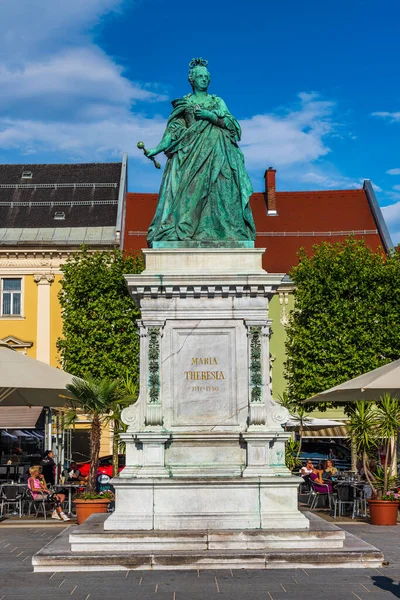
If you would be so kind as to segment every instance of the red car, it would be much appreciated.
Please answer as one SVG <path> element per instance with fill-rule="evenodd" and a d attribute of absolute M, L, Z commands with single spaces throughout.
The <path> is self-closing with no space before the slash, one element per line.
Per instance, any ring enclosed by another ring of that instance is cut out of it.
<path fill-rule="evenodd" d="M 112 477 L 112 462 L 113 458 L 112 455 L 107 455 L 99 459 L 98 471 L 98 475 L 102 474 Z M 90 461 L 81 463 L 77 463 L 78 468 L 82 476 L 86 477 L 89 473 L 90 467 Z M 118 468 L 120 473 L 124 469 L 125 465 L 125 455 L 121 454 L 118 457 Z"/>

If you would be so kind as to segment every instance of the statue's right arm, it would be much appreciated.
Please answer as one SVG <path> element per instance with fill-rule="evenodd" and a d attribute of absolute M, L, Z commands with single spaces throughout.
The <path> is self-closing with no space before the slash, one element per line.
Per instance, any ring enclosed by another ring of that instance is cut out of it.
<path fill-rule="evenodd" d="M 172 140 L 172 138 L 171 134 L 167 131 L 164 135 L 161 141 L 156 147 L 149 150 L 148 149 L 147 155 L 149 158 L 155 156 L 161 152 L 162 152 L 168 149 L 171 144 Z"/>
<path fill-rule="evenodd" d="M 186 124 L 183 116 L 183 112 L 186 106 L 187 102 L 184 98 L 179 100 L 175 101 L 174 110 L 169 120 L 165 131 L 161 141 L 156 147 L 149 150 L 147 154 L 148 157 L 152 157 L 162 152 L 168 151 L 174 142 L 181 134 L 183 129 L 186 129 Z"/>

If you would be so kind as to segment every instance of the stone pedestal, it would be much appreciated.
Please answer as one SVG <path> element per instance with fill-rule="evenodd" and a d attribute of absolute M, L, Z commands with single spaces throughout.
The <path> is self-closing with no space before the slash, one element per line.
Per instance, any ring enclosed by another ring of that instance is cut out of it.
<path fill-rule="evenodd" d="M 282 426 L 288 417 L 287 411 L 272 399 L 270 385 L 269 339 L 271 323 L 268 317 L 268 302 L 284 275 L 269 274 L 262 269 L 262 249 L 248 248 L 169 248 L 145 250 L 146 268 L 142 274 L 125 276 L 130 293 L 141 310 L 142 319 L 140 324 L 141 354 L 140 395 L 137 402 L 123 411 L 122 418 L 129 428 L 123 436 L 126 446 L 126 468 L 113 483 L 116 490 L 116 510 L 105 522 L 105 530 L 271 529 L 308 528 L 308 520 L 297 510 L 297 490 L 299 479 L 291 476 L 284 463 L 284 447 L 288 435 Z"/>

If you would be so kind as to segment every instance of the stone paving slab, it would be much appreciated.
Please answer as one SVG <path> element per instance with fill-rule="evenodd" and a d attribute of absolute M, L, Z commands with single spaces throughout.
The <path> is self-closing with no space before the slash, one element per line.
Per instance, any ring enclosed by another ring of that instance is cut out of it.
<path fill-rule="evenodd" d="M 103 600 L 108 597 L 115 600 L 237 600 L 393 600 L 400 597 L 400 527 L 375 527 L 368 524 L 343 526 L 345 530 L 380 548 L 384 553 L 390 565 L 377 569 L 352 569 L 329 571 L 327 575 L 321 570 L 294 569 L 265 571 L 245 570 L 142 572 L 133 571 L 102 573 L 43 573 L 33 574 L 31 565 L 32 555 L 54 536 L 58 534 L 59 530 L 45 531 L 32 528 L 3 529 L 0 523 L 0 600 L 55 600 Z"/>

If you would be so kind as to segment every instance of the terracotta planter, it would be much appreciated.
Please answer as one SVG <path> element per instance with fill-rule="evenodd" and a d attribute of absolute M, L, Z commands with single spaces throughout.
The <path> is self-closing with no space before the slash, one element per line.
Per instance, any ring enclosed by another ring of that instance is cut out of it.
<path fill-rule="evenodd" d="M 108 505 L 111 500 L 109 499 L 94 499 L 90 500 L 76 499 L 75 502 L 77 518 L 78 525 L 82 523 L 92 514 L 97 513 L 106 513 Z"/>
<path fill-rule="evenodd" d="M 399 501 L 370 500 L 368 502 L 370 513 L 370 521 L 372 525 L 388 526 L 397 524 L 397 517 L 399 505 Z"/>

